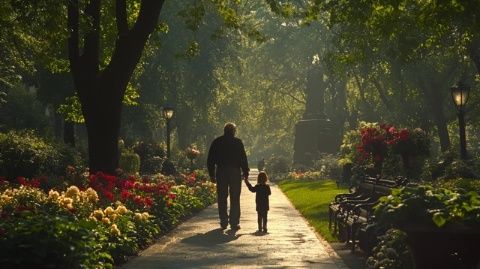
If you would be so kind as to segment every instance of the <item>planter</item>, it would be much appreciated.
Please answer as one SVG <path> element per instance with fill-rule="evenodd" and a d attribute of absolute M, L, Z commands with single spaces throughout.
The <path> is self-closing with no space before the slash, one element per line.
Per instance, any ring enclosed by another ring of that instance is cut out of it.
<path fill-rule="evenodd" d="M 403 231 L 408 235 L 408 243 L 411 249 L 417 269 L 432 268 L 441 268 L 472 269 L 477 268 L 480 264 L 480 251 L 478 248 L 480 241 L 480 230 L 471 228 L 458 224 L 450 224 L 442 228 L 438 228 L 434 226 L 412 224 L 399 227 Z"/>

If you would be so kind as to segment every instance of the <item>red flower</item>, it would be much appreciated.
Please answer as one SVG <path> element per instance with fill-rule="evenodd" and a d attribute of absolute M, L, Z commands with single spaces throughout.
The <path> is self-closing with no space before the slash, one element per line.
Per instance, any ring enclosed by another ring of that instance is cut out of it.
<path fill-rule="evenodd" d="M 140 206 L 144 204 L 143 200 L 141 196 L 135 196 L 134 201 L 138 206 Z"/>
<path fill-rule="evenodd" d="M 404 141 L 408 140 L 409 136 L 409 133 L 408 129 L 404 129 L 400 130 L 400 131 L 398 135 L 398 139 L 401 141 Z"/>
<path fill-rule="evenodd" d="M 18 178 L 17 176 L 17 180 L 19 184 L 25 186 L 26 185 L 26 181 L 24 177 L 19 176 Z"/>
<path fill-rule="evenodd" d="M 169 193 L 169 198 L 173 200 L 176 198 L 176 194 L 172 193 Z"/>
<path fill-rule="evenodd" d="M 103 196 L 110 201 L 113 201 L 114 200 L 114 196 L 112 192 L 107 190 L 106 189 L 103 193 Z"/>
<path fill-rule="evenodd" d="M 150 197 L 146 197 L 144 201 L 146 206 L 149 207 L 151 207 L 153 204 L 153 199 Z"/>
<path fill-rule="evenodd" d="M 122 200 L 126 200 L 130 198 L 132 195 L 129 191 L 124 189 L 124 190 L 121 191 L 121 198 Z"/>

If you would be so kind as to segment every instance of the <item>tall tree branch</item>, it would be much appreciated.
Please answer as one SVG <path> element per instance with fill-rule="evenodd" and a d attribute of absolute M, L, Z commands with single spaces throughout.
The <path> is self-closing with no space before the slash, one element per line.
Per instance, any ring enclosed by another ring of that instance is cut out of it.
<path fill-rule="evenodd" d="M 74 80 L 79 80 L 75 76 L 78 72 L 79 58 L 79 9 L 78 0 L 68 0 L 68 29 L 69 33 L 68 44 L 69 59 L 70 63 L 70 68 L 74 76 Z"/>
<path fill-rule="evenodd" d="M 393 107 L 391 103 L 388 99 L 386 91 L 379 80 L 377 78 L 373 78 L 373 84 L 377 90 L 378 93 L 380 98 L 386 107 L 387 109 L 391 109 Z"/>
<path fill-rule="evenodd" d="M 89 71 L 88 74 L 90 80 L 97 76 L 99 70 L 100 42 L 100 12 L 101 4 L 100 0 L 91 0 L 85 8 L 85 14 L 91 18 L 91 23 L 90 28 L 87 32 L 84 39 L 84 53 L 82 56 L 83 60 L 82 62 L 86 65 L 84 69 Z"/>
<path fill-rule="evenodd" d="M 116 0 L 115 10 L 116 12 L 116 23 L 119 37 L 120 36 L 121 37 L 126 35 L 128 31 L 127 13 L 126 4 L 126 0 Z"/>
<path fill-rule="evenodd" d="M 119 84 L 121 89 L 125 89 L 141 56 L 149 36 L 155 29 L 161 9 L 165 0 L 142 0 L 138 18 L 134 25 L 123 38 L 120 36 L 117 41 L 110 63 L 103 72 L 103 76 L 106 78 L 116 75 L 118 77 L 114 82 Z M 120 92 L 119 98 L 123 96 L 124 92 Z"/>

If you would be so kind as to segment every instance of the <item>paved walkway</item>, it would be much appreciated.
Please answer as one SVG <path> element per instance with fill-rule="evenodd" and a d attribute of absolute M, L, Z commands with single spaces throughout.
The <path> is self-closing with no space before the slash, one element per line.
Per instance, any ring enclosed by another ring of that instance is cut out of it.
<path fill-rule="evenodd" d="M 277 186 L 271 184 L 270 209 L 268 217 L 268 234 L 256 234 L 257 226 L 257 218 L 255 208 L 255 194 L 249 192 L 243 183 L 241 198 L 241 217 L 240 221 L 241 229 L 235 232 L 229 229 L 222 231 L 219 227 L 217 207 L 214 205 L 202 211 L 197 215 L 179 226 L 166 236 L 121 267 L 123 269 L 176 268 L 309 268 L 332 269 L 347 268 L 341 260 L 327 243 L 317 237 L 313 230 L 307 223 Z M 256 180 L 256 171 L 252 171 L 251 180 L 253 185 Z"/>

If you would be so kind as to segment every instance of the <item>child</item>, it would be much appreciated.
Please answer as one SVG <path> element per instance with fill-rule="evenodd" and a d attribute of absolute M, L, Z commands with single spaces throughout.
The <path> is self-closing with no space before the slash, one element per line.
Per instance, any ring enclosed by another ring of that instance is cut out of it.
<path fill-rule="evenodd" d="M 256 209 L 258 216 L 258 231 L 261 232 L 267 233 L 267 215 L 269 208 L 269 195 L 271 195 L 271 191 L 269 185 L 267 184 L 268 178 L 267 174 L 263 170 L 258 174 L 257 183 L 253 188 L 248 179 L 245 179 L 245 182 L 249 190 L 256 193 Z"/>

